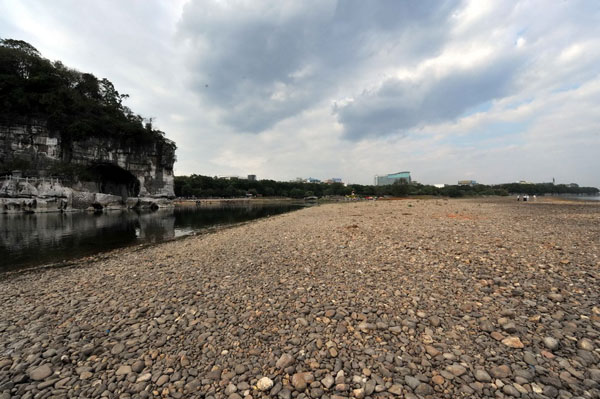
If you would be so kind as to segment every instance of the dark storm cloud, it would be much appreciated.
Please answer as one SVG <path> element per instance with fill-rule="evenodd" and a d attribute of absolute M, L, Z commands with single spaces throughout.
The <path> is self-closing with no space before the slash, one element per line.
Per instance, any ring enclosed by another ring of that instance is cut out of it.
<path fill-rule="evenodd" d="M 386 62 L 409 63 L 426 54 L 433 54 L 444 42 L 444 28 L 457 1 L 394 1 L 368 2 L 355 0 L 339 2 L 330 1 L 302 2 L 233 2 L 193 1 L 185 7 L 179 33 L 191 44 L 193 54 L 189 61 L 193 88 L 201 97 L 222 110 L 225 122 L 240 131 L 259 132 L 269 128 L 279 121 L 294 115 L 338 92 L 343 92 L 357 74 L 383 58 Z"/>
<path fill-rule="evenodd" d="M 387 79 L 378 89 L 362 93 L 351 102 L 340 106 L 334 106 L 334 112 L 343 126 L 346 138 L 355 140 L 370 136 L 384 136 L 396 133 L 405 134 L 407 129 L 418 127 L 426 123 L 434 123 L 456 118 L 471 108 L 507 94 L 524 60 L 520 57 L 508 57 L 498 60 L 493 60 L 475 68 L 455 70 L 440 78 L 426 75 L 416 80 Z"/>

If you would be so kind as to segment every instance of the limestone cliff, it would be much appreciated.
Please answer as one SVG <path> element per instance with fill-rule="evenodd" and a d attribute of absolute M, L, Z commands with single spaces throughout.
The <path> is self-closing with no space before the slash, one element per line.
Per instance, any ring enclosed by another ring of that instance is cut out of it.
<path fill-rule="evenodd" d="M 10 180 L 5 177 L 0 183 L 0 197 L 28 199 L 47 201 L 52 198 L 65 198 L 72 207 L 73 196 L 72 192 L 109 195 L 120 200 L 123 205 L 135 203 L 134 197 L 161 199 L 174 198 L 173 166 L 175 159 L 175 147 L 172 142 L 164 138 L 134 144 L 124 139 L 91 137 L 75 140 L 63 138 L 60 132 L 51 132 L 42 121 L 32 121 L 28 123 L 10 124 L 0 124 L 0 162 L 4 167 L 5 171 L 19 169 L 23 175 L 21 180 L 16 175 Z M 58 200 L 58 209 L 65 206 Z"/>

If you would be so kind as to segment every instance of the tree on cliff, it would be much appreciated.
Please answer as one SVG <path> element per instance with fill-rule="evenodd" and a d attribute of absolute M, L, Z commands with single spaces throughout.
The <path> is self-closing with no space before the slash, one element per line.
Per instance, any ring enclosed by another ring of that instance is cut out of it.
<path fill-rule="evenodd" d="M 108 137 L 121 140 L 123 143 L 134 146 L 157 143 L 175 147 L 173 143 L 163 138 L 165 133 L 155 129 L 142 117 L 132 112 L 122 101 L 129 96 L 120 94 L 109 80 L 105 78 L 100 80 L 90 73 L 83 73 L 67 67 L 59 61 L 52 62 L 42 57 L 36 48 L 24 41 L 12 39 L 0 39 L 0 123 L 9 124 L 27 123 L 33 120 L 45 122 L 50 131 L 60 133 L 63 144 L 68 146 L 73 141 L 94 137 L 99 138 Z"/>

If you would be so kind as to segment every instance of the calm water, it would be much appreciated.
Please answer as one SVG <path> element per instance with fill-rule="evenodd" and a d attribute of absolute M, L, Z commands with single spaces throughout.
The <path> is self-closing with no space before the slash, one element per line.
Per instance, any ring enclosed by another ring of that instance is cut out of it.
<path fill-rule="evenodd" d="M 600 201 L 600 196 L 594 196 L 580 195 L 582 196 L 574 195 L 567 195 L 563 196 L 560 197 L 562 197 L 570 199 L 581 200 L 585 200 Z"/>
<path fill-rule="evenodd" d="M 208 207 L 186 207 L 143 213 L 132 211 L 115 211 L 100 214 L 80 213 L 21 214 L 11 215 L 0 214 L 0 272 L 47 263 L 54 263 L 134 244 L 160 242 L 207 229 L 211 227 L 231 224 L 283 213 L 302 208 L 302 204 L 267 204 L 227 205 Z"/>

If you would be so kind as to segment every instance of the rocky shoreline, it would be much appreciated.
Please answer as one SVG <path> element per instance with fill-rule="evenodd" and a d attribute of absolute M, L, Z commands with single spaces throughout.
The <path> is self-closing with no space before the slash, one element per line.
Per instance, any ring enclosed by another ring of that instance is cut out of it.
<path fill-rule="evenodd" d="M 169 198 L 163 196 L 149 197 L 129 197 L 125 199 L 121 196 L 97 192 L 88 190 L 83 187 L 74 188 L 66 186 L 56 179 L 36 178 L 5 178 L 0 180 L 0 214 L 44 213 L 90 211 L 94 212 L 130 209 L 155 209 L 173 207 L 173 201 Z"/>
<path fill-rule="evenodd" d="M 518 203 L 509 199 L 445 200 L 411 200 L 322 205 L 205 235 L 142 248 L 127 248 L 83 260 L 76 267 L 7 274 L 0 281 L 0 398 L 152 398 L 332 398 L 600 398 L 600 204 L 559 202 Z"/>

